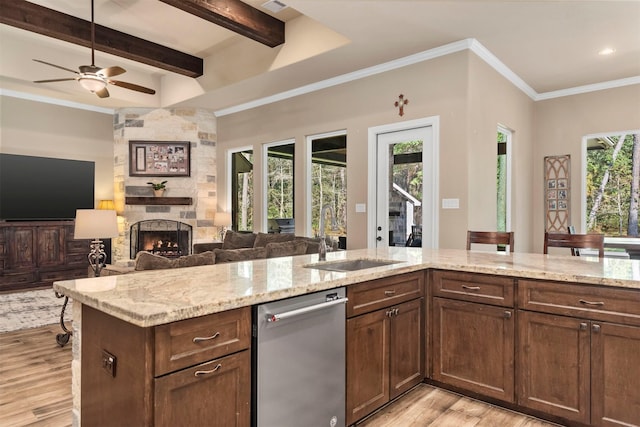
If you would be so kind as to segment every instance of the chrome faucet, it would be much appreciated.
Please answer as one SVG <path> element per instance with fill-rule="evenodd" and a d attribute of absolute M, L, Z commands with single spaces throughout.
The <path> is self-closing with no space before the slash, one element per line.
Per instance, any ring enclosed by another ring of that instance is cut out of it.
<path fill-rule="evenodd" d="M 333 231 L 337 230 L 337 224 L 336 220 L 335 215 L 332 208 L 329 204 L 322 205 L 320 216 L 320 239 L 318 252 L 319 254 L 319 261 L 325 261 L 327 249 L 325 235 L 325 222 L 326 212 L 329 211 L 331 218 L 331 228 Z"/>

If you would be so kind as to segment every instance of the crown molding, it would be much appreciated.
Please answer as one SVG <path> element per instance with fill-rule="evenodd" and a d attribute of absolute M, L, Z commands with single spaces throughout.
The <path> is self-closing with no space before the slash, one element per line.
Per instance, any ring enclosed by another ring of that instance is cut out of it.
<path fill-rule="evenodd" d="M 620 79 L 611 81 L 581 86 L 560 90 L 541 93 L 536 96 L 535 101 L 538 101 L 556 98 L 581 94 L 597 91 L 622 87 L 631 85 L 640 84 L 640 75 L 628 78 Z"/>
<path fill-rule="evenodd" d="M 466 39 L 398 59 L 317 82 L 294 89 L 224 109 L 213 112 L 217 118 L 227 115 L 236 113 L 305 94 L 346 83 L 393 70 L 461 51 L 469 48 L 471 39 Z"/>
<path fill-rule="evenodd" d="M 50 104 L 72 108 L 96 112 L 100 113 L 113 115 L 115 111 L 114 109 L 99 107 L 91 105 L 73 102 L 37 95 L 30 94 L 22 92 L 5 89 L 0 89 L 0 96 L 4 96 L 16 98 L 38 102 Z"/>
<path fill-rule="evenodd" d="M 277 94 L 227 108 L 215 111 L 215 116 L 219 117 L 247 110 L 312 92 L 411 65 L 468 49 L 473 52 L 501 75 L 534 101 L 544 100 L 637 84 L 640 84 L 640 76 L 593 84 L 543 93 L 539 94 L 476 39 L 469 38 L 402 58 L 311 84 Z"/>
<path fill-rule="evenodd" d="M 479 42 L 475 39 L 470 39 L 470 50 L 486 62 L 490 66 L 533 100 L 535 101 L 538 95 L 536 91 L 502 62 L 498 58 Z"/>

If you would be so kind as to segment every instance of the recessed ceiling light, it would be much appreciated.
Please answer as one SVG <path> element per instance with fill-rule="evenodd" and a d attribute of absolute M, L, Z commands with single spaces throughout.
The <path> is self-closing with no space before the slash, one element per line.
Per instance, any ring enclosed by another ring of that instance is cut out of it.
<path fill-rule="evenodd" d="M 613 54 L 616 50 L 614 48 L 610 48 L 608 47 L 598 51 L 599 55 L 601 55 L 605 56 Z"/>
<path fill-rule="evenodd" d="M 284 9 L 288 7 L 287 5 L 277 0 L 271 0 L 261 5 L 264 7 L 264 8 L 274 13 L 277 13 Z"/>

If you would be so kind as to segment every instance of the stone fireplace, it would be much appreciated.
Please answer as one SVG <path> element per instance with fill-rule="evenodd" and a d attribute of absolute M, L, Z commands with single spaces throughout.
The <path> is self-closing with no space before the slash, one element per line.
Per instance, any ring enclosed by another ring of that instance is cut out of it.
<path fill-rule="evenodd" d="M 145 251 L 170 258 L 173 258 L 190 254 L 192 245 L 192 226 L 182 222 L 171 220 L 156 219 L 140 221 L 133 224 L 130 229 L 130 258 L 134 259 L 136 255 L 139 251 Z"/>
<path fill-rule="evenodd" d="M 216 182 L 216 118 L 212 111 L 194 108 L 124 108 L 115 111 L 114 120 L 114 200 L 119 219 L 120 236 L 113 241 L 112 254 L 116 264 L 120 263 L 128 265 L 140 249 L 171 257 L 191 254 L 193 243 L 212 241 L 218 239 L 220 229 L 212 223 L 217 209 Z M 190 176 L 139 176 L 130 174 L 130 140 L 153 141 L 190 141 Z M 155 199 L 149 181 L 167 181 L 167 189 L 163 197 Z"/>

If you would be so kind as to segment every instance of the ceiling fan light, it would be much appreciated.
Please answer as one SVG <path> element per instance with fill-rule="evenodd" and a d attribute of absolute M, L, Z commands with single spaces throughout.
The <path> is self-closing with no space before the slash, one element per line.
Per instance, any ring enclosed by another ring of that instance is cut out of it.
<path fill-rule="evenodd" d="M 98 76 L 84 75 L 78 79 L 78 80 L 82 87 L 91 92 L 94 93 L 101 90 L 105 88 L 107 83 L 102 79 Z"/>

